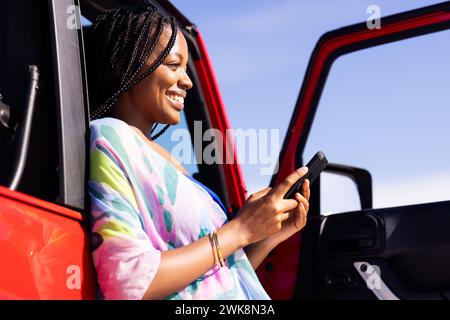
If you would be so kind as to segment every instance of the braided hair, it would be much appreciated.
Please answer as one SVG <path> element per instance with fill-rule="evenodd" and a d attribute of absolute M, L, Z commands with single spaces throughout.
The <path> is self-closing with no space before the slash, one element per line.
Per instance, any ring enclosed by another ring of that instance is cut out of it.
<path fill-rule="evenodd" d="M 158 12 L 156 7 L 146 0 L 142 0 L 132 5 L 127 5 L 112 9 L 101 14 L 97 17 L 87 36 L 87 52 L 86 56 L 91 109 L 90 121 L 110 114 L 119 97 L 154 71 L 165 59 L 175 43 L 177 32 L 177 26 L 174 18 L 162 15 Z M 149 138 L 154 141 L 169 128 L 167 124 L 158 134 Z M 150 135 L 154 132 L 158 124 L 156 123 L 151 130 Z M 149 58 L 151 62 L 149 67 L 144 68 Z"/>

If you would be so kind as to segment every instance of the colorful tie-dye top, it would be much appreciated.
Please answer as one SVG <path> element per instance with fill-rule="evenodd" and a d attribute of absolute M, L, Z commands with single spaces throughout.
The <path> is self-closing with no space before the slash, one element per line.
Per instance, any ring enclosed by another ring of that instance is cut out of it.
<path fill-rule="evenodd" d="M 99 286 L 99 298 L 108 299 L 141 299 L 152 281 L 158 269 L 162 251 L 169 250 L 187 245 L 207 235 L 227 222 L 226 214 L 221 207 L 202 186 L 180 171 L 145 142 L 145 140 L 123 121 L 115 118 L 103 118 L 90 122 L 90 167 L 89 192 L 91 203 L 91 248 Z M 228 257 L 224 267 L 217 266 L 210 270 L 183 289 L 170 295 L 165 299 L 270 299 L 258 279 L 244 251 L 240 249 Z M 186 257 L 186 264 L 195 262 Z"/>

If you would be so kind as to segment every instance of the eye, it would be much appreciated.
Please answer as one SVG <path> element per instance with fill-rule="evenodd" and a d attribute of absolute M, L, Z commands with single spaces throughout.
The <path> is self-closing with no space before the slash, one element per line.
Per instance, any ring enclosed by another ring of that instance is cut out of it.
<path fill-rule="evenodd" d="M 180 65 L 181 64 L 177 62 L 174 62 L 166 64 L 168 65 L 170 69 L 175 70 L 173 71 L 177 70 L 177 69 Z"/>

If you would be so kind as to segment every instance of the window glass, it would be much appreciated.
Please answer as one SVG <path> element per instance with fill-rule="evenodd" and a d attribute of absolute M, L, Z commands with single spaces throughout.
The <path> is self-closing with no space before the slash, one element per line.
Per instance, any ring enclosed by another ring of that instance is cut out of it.
<path fill-rule="evenodd" d="M 373 183 L 373 206 L 377 208 L 450 200 L 450 58 L 450 30 L 400 41 L 367 49 L 342 56 L 333 64 L 320 101 L 303 157 L 307 161 L 318 150 L 324 151 L 330 162 L 364 168 L 371 172 Z M 356 188 L 352 183 L 344 183 L 343 179 L 325 178 L 321 187 L 321 213 L 340 212 L 360 208 L 359 198 L 354 196 Z"/>

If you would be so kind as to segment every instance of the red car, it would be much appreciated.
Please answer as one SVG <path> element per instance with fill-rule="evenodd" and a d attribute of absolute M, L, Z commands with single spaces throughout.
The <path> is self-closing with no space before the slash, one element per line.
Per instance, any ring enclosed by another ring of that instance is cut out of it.
<path fill-rule="evenodd" d="M 122 0 L 62 0 L 37 1 L 16 0 L 0 2 L 0 134 L 0 299 L 96 299 L 96 283 L 86 225 L 89 208 L 85 179 L 88 175 L 88 105 L 82 29 L 71 17 L 80 7 L 82 15 L 92 22 L 102 9 L 108 9 L 128 1 Z M 377 209 L 372 209 L 372 182 L 370 173 L 363 169 L 330 163 L 325 171 L 352 177 L 357 187 L 361 205 L 360 211 L 325 217 L 320 215 L 320 178 L 313 184 L 309 222 L 303 231 L 277 247 L 260 266 L 257 272 L 271 299 L 447 299 L 450 291 L 450 201 Z M 333 62 L 339 57 L 348 53 L 396 41 L 425 35 L 450 28 L 450 1 L 441 4 L 381 18 L 382 29 L 369 29 L 365 22 L 326 33 L 318 41 L 310 60 L 279 159 L 279 171 L 272 177 L 271 186 L 303 164 L 303 153 L 323 88 Z M 200 30 L 168 1 L 154 1 L 160 10 L 176 17 L 189 44 L 190 52 L 189 70 L 194 87 L 185 103 L 186 123 L 192 132 L 194 120 L 202 121 L 203 129 L 218 128 L 223 134 L 230 127 L 227 115 Z M 243 175 L 236 160 L 233 164 L 199 164 L 197 178 L 216 192 L 227 206 L 230 220 L 247 197 Z M 380 267 L 379 289 L 371 288 L 365 283 L 374 265 Z M 415 231 L 419 225 L 422 240 L 418 240 Z"/>

